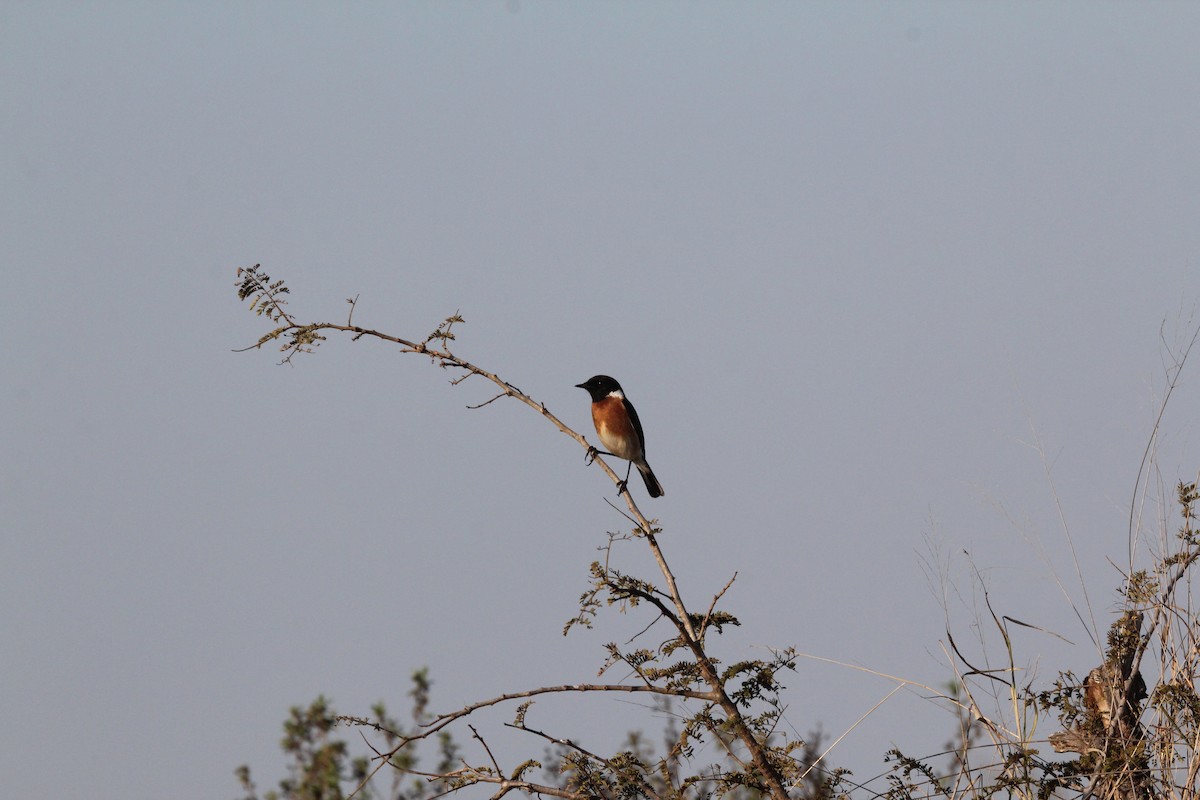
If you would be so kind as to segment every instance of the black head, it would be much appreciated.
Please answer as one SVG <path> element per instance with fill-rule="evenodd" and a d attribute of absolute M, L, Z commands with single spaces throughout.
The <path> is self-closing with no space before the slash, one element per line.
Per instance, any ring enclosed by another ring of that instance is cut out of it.
<path fill-rule="evenodd" d="M 578 388 L 582 388 L 589 392 L 593 402 L 603 399 L 612 393 L 622 391 L 618 382 L 614 379 L 606 375 L 596 375 L 584 383 L 576 385 Z"/>

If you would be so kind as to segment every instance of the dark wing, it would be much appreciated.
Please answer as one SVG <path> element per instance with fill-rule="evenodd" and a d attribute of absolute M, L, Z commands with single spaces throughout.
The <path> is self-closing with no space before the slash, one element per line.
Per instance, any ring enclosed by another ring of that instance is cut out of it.
<path fill-rule="evenodd" d="M 624 401 L 625 408 L 636 432 L 640 446 L 642 451 L 641 456 L 645 459 L 645 439 L 643 429 L 636 411 L 631 402 L 626 399 Z"/>

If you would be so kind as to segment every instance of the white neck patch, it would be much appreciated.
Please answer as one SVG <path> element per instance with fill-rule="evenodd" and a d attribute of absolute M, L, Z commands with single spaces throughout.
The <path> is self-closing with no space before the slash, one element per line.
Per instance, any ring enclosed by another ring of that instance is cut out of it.
<path fill-rule="evenodd" d="M 606 395 L 611 398 L 624 399 L 624 396 L 621 390 L 615 390 Z"/>

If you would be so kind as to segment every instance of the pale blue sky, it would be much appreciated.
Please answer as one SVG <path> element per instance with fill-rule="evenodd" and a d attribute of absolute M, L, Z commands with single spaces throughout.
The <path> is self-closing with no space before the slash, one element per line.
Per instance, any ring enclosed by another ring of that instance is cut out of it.
<path fill-rule="evenodd" d="M 234 766 L 249 761 L 264 789 L 280 777 L 279 728 L 288 708 L 324 693 L 349 714 L 383 698 L 401 712 L 411 669 L 430 665 L 438 710 L 533 685 L 592 680 L 606 641 L 631 637 L 647 620 L 608 614 L 596 632 L 561 638 L 599 544 L 623 522 L 603 501 L 613 490 L 571 442 L 514 402 L 465 411 L 491 394 L 374 342 L 332 341 L 288 369 L 271 353 L 231 354 L 266 330 L 235 298 L 234 268 L 259 262 L 293 287 L 292 310 L 302 318 L 339 319 L 358 294 L 357 322 L 413 339 L 461 310 L 459 352 L 528 391 L 579 430 L 588 429 L 587 395 L 573 386 L 598 371 L 617 376 L 639 408 L 665 499 L 647 501 L 688 600 L 702 606 L 737 571 L 726 605 L 745 622 L 718 651 L 727 662 L 784 645 L 940 686 L 951 677 L 940 658 L 945 622 L 925 565 L 935 552 L 953 558 L 955 585 L 969 593 L 964 549 L 985 574 L 996 608 L 1073 641 L 1022 632 L 1016 645 L 1042 681 L 1095 665 L 1095 651 L 1051 574 L 1082 604 L 1050 484 L 1031 441 L 1036 426 L 1100 626 L 1111 617 L 1137 468 L 1164 388 L 1162 327 L 1173 346 L 1194 332 L 1200 258 L 1200 6 L 1194 4 L 514 3 L 6 3 L 0 9 L 0 309 L 5 323 L 0 472 L 0 699 L 10 718 L 0 737 L 0 769 L 11 797 L 231 798 Z M 866 781 L 892 743 L 932 753 L 951 735 L 951 719 L 914 695 L 896 695 L 829 756 Z M 788 681 L 788 723 L 840 734 L 892 688 L 885 680 L 805 661 Z M 610 747 L 623 729 L 660 727 L 635 705 L 589 701 L 583 718 L 548 700 L 534 707 L 547 727 Z M 1168 411 L 1158 463 L 1165 484 L 1196 474 L 1194 369 Z M 542 749 L 501 729 L 508 711 L 480 721 L 492 743 L 515 759 Z M 957 640 L 972 642 L 969 613 L 955 613 Z M 629 570 L 647 566 L 639 548 L 617 554 Z"/>

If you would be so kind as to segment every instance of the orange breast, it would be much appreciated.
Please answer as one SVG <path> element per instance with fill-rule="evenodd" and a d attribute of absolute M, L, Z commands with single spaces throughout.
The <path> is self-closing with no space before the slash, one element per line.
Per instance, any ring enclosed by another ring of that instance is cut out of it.
<path fill-rule="evenodd" d="M 605 449 L 617 456 L 629 460 L 639 460 L 642 454 L 636 431 L 624 409 L 624 400 L 617 397 L 608 397 L 592 404 L 592 416 L 599 438 Z"/>

